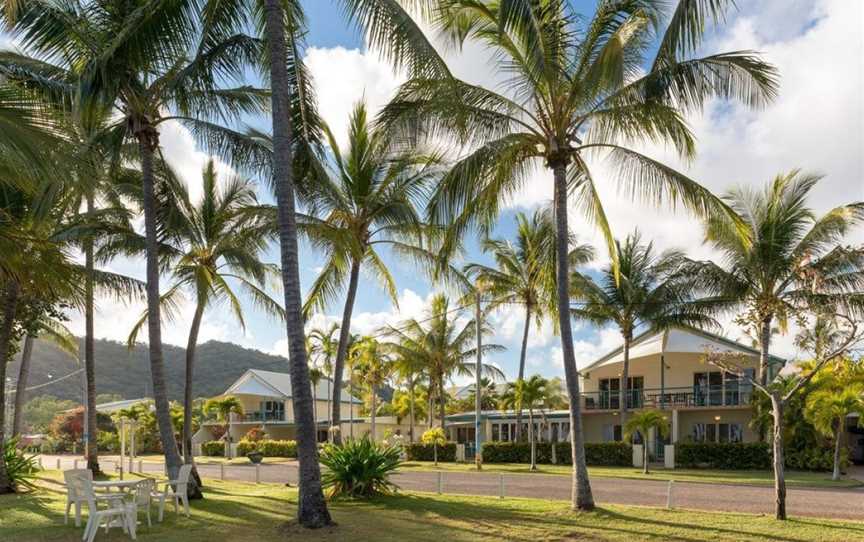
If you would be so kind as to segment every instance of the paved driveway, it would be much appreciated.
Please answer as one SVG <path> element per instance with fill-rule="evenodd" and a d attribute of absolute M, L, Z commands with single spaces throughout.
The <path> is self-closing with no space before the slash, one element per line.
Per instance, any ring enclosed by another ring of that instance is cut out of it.
<path fill-rule="evenodd" d="M 510 474 L 459 472 L 443 472 L 440 477 L 443 493 L 456 494 L 500 496 L 502 482 L 505 497 L 526 497 L 559 500 L 570 500 L 570 477 L 536 474 Z M 735 511 L 751 513 L 773 514 L 774 495 L 772 487 L 680 482 L 674 482 L 673 507 L 719 511 Z M 789 488 L 787 492 L 787 510 L 790 515 L 864 520 L 864 488 L 811 489 Z M 668 482 L 660 481 L 592 477 L 591 483 L 595 499 L 600 504 L 607 503 L 665 507 L 667 502 Z M 251 465 L 227 465 L 199 464 L 198 468 L 201 477 L 256 482 L 256 469 Z M 393 481 L 405 490 L 432 492 L 438 491 L 439 476 L 438 472 L 406 471 L 393 476 Z M 261 465 L 257 477 L 260 482 L 297 484 L 297 463 Z M 158 463 L 143 463 L 143 472 L 162 472 L 163 466 Z M 45 456 L 44 462 L 45 468 L 55 468 L 57 458 Z M 61 468 L 72 468 L 74 458 L 61 458 Z M 109 459 L 102 459 L 104 469 L 114 468 Z"/>

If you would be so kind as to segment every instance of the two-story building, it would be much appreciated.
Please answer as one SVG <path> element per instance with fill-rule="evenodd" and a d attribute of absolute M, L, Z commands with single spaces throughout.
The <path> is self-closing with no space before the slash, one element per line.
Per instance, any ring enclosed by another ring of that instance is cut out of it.
<path fill-rule="evenodd" d="M 753 348 L 728 339 L 693 328 L 674 328 L 662 331 L 648 331 L 634 338 L 630 350 L 628 383 L 622 383 L 623 349 L 619 347 L 579 370 L 585 442 L 622 441 L 620 410 L 623 400 L 632 411 L 649 407 L 667 412 L 671 431 L 667 442 L 653 434 L 649 436 L 649 450 L 653 458 L 662 459 L 665 444 L 681 441 L 712 442 L 750 442 L 758 439 L 749 425 L 752 415 L 751 399 L 752 387 L 742 378 L 706 362 L 707 351 L 736 354 L 736 364 L 752 376 L 758 367 L 759 352 Z M 569 412 L 564 410 L 535 413 L 535 429 L 542 441 L 560 441 L 569 439 Z M 512 441 L 516 432 L 515 413 L 510 411 L 490 411 L 482 413 L 483 440 Z M 449 437 L 466 445 L 469 455 L 474 438 L 474 412 L 466 412 L 447 417 Z M 783 367 L 784 359 L 771 358 L 771 370 L 774 374 Z M 523 414 L 523 426 L 527 432 L 527 416 Z"/>
<path fill-rule="evenodd" d="M 296 440 L 296 429 L 293 407 L 290 374 L 250 369 L 238 378 L 220 397 L 232 396 L 237 398 L 243 407 L 243 415 L 233 414 L 228 425 L 232 443 L 237 443 L 252 428 L 261 427 L 269 438 L 279 440 Z M 371 434 L 371 421 L 369 417 L 360 415 L 363 403 L 343 390 L 340 401 L 340 432 L 346 436 L 353 434 L 358 437 Z M 318 429 L 318 440 L 324 443 L 328 438 L 333 391 L 333 385 L 330 379 L 322 378 L 314 390 L 314 413 Z M 375 438 L 379 440 L 389 433 L 407 434 L 407 428 L 391 417 L 378 417 L 376 421 Z M 213 419 L 204 422 L 192 442 L 196 444 L 213 439 L 216 433 L 215 429 L 225 424 Z"/>

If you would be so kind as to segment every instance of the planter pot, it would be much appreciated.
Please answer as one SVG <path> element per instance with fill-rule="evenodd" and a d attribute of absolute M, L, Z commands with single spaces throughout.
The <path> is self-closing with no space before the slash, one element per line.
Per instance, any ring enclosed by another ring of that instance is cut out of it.
<path fill-rule="evenodd" d="M 260 464 L 265 456 L 262 453 L 258 452 L 251 452 L 247 454 L 247 458 L 254 464 Z"/>

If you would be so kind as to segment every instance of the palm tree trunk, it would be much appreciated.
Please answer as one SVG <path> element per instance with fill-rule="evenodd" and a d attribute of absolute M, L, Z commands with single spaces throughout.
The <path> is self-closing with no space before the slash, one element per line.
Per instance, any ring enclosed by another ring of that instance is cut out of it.
<path fill-rule="evenodd" d="M 331 399 L 332 395 L 332 389 L 331 387 L 332 383 L 330 375 L 325 375 L 325 378 L 327 378 L 327 396 L 326 407 L 327 417 L 328 439 L 329 442 L 331 433 L 330 429 L 332 426 L 331 408 L 332 406 Z"/>
<path fill-rule="evenodd" d="M 349 429 L 349 436 L 353 441 L 354 435 L 353 410 L 354 398 L 353 379 L 353 375 L 349 374 L 349 416 L 350 420 Z M 337 441 L 338 435 L 334 435 L 334 443 L 338 442 Z M 340 434 L 340 431 L 335 432 Z M 335 385 L 334 387 L 334 394 L 335 392 Z"/>
<path fill-rule="evenodd" d="M 350 336 L 351 319 L 359 280 L 360 262 L 352 260 L 348 289 L 340 329 L 339 341 L 333 373 L 333 403 L 331 416 L 332 424 L 338 427 L 341 421 L 341 415 L 339 407 L 341 403 L 341 391 L 344 367 Z M 334 437 L 334 443 L 341 444 L 341 435 L 337 432 Z"/>
<path fill-rule="evenodd" d="M 832 480 L 836 481 L 840 479 L 841 471 L 840 473 L 841 445 L 842 439 L 844 432 L 843 420 L 842 418 L 837 421 L 834 455 L 833 467 Z"/>
<path fill-rule="evenodd" d="M 158 132 L 152 127 L 143 127 L 137 134 L 139 141 L 143 191 L 143 207 L 145 222 L 146 271 L 147 308 L 149 340 L 149 355 L 156 417 L 165 459 L 165 463 L 169 478 L 176 481 L 182 463 L 172 425 L 164 373 L 164 363 L 161 337 L 159 267 L 155 191 L 153 169 L 153 156 L 158 144 Z"/>
<path fill-rule="evenodd" d="M 192 475 L 189 480 L 193 483 L 188 484 L 188 498 L 193 499 L 204 498 L 201 489 L 203 485 L 194 463 L 192 448 L 192 415 L 194 371 L 198 336 L 205 306 L 204 301 L 198 300 L 191 325 L 187 343 L 185 372 L 183 432 L 182 437 L 184 457 L 184 464 L 193 465 Z"/>
<path fill-rule="evenodd" d="M 434 400 L 433 387 L 430 381 L 428 396 L 428 408 L 427 406 L 428 413 L 427 428 L 430 429 L 433 427 L 434 409 Z"/>
<path fill-rule="evenodd" d="M 527 344 L 529 332 L 531 312 L 530 306 L 526 305 L 526 310 L 524 328 L 521 349 L 517 382 L 524 382 L 524 372 L 527 350 Z M 522 440 L 521 430 L 522 426 L 522 407 L 521 403 L 517 403 L 516 418 L 516 442 L 521 442 Z"/>
<path fill-rule="evenodd" d="M 786 520 L 786 499 L 785 466 L 783 435 L 784 424 L 783 415 L 783 399 L 778 392 L 772 392 L 771 397 L 774 424 L 773 433 L 773 462 L 775 489 L 775 518 L 779 520 Z"/>
<path fill-rule="evenodd" d="M 576 365 L 569 308 L 569 277 L 568 252 L 569 230 L 567 214 L 567 200 L 566 161 L 559 160 L 552 164 L 554 176 L 554 198 L 556 225 L 557 293 L 558 313 L 567 391 L 569 399 L 571 450 L 573 469 L 572 508 L 582 510 L 593 510 L 595 506 L 588 475 L 584 446 L 584 437 L 581 413 L 581 401 L 577 369 Z"/>
<path fill-rule="evenodd" d="M 29 378 L 29 372 L 33 348 L 34 338 L 28 334 L 25 338 L 22 351 L 21 361 L 14 402 L 14 409 L 12 429 L 11 434 L 13 438 L 19 435 L 22 428 L 23 408 L 25 403 L 26 393 L 26 389 Z"/>
<path fill-rule="evenodd" d="M 280 0 L 266 0 L 264 5 L 265 25 L 264 32 L 270 60 L 273 139 L 272 170 L 276 195 L 281 253 L 281 267 L 285 304 L 287 336 L 289 345 L 292 398 L 297 437 L 299 468 L 299 491 L 297 517 L 300 524 L 308 528 L 319 528 L 332 523 L 323 494 L 313 414 L 301 305 L 297 235 L 295 217 L 294 185 L 292 177 L 292 136 L 290 101 L 291 85 L 287 68 L 284 9 Z"/>
<path fill-rule="evenodd" d="M 623 337 L 624 341 L 623 350 L 623 365 L 621 379 L 619 383 L 620 419 L 620 423 L 622 428 L 626 425 L 628 403 L 631 395 L 627 385 L 629 378 L 629 352 L 631 339 L 630 334 L 625 332 Z"/>
<path fill-rule="evenodd" d="M 439 407 L 440 425 L 445 435 L 445 439 L 447 434 L 445 424 L 446 411 L 444 381 L 443 374 L 439 381 Z"/>
<path fill-rule="evenodd" d="M 10 357 L 14 324 L 19 298 L 19 286 L 15 280 L 9 280 L 5 286 L 5 293 L 3 297 L 2 316 L 0 323 L 0 494 L 12 493 L 14 489 L 8 474 L 3 451 L 5 447 L 5 410 L 6 370 Z"/>
<path fill-rule="evenodd" d="M 649 460 L 647 431 L 642 439 L 643 443 L 643 474 L 648 474 L 648 460 Z"/>
<path fill-rule="evenodd" d="M 415 396 L 414 385 L 413 380 L 409 387 L 409 442 L 413 444 L 414 442 L 415 411 Z"/>
<path fill-rule="evenodd" d="M 100 474 L 98 459 L 98 426 L 97 422 L 98 414 L 96 406 L 94 315 L 94 295 L 93 274 L 94 270 L 93 239 L 87 239 L 84 246 L 85 258 L 85 324 L 84 359 L 86 384 L 87 418 L 84 422 L 86 426 L 87 439 L 84 443 L 87 468 L 95 474 Z M 92 194 L 88 194 L 86 200 L 86 209 L 88 214 L 94 212 L 94 199 Z"/>
<path fill-rule="evenodd" d="M 757 379 L 760 384 L 765 386 L 767 382 L 767 375 L 769 364 L 769 357 L 771 333 L 771 328 L 772 316 L 767 316 L 762 320 L 759 334 L 760 358 Z M 765 428 L 763 424 L 759 431 L 759 441 L 764 443 L 766 436 Z M 757 418 L 761 418 L 761 404 L 757 403 L 753 406 L 756 411 L 754 414 Z"/>
<path fill-rule="evenodd" d="M 533 420 L 533 409 L 529 409 L 529 428 L 528 428 L 530 444 L 530 470 L 537 470 L 536 461 L 536 449 L 535 434 Z"/>
<path fill-rule="evenodd" d="M 371 400 L 371 433 L 372 441 L 375 442 L 376 440 L 376 426 L 377 404 L 377 400 L 376 387 L 373 385 L 371 388 L 372 393 Z"/>

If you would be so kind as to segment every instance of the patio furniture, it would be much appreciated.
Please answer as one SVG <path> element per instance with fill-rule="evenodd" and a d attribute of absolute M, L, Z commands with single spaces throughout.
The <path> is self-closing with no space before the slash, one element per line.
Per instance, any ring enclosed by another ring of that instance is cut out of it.
<path fill-rule="evenodd" d="M 86 542 L 93 542 L 100 526 L 104 525 L 106 533 L 113 526 L 121 526 L 125 533 L 131 533 L 130 524 L 130 516 L 124 503 L 115 497 L 123 495 L 119 494 L 105 501 L 108 507 L 100 510 L 92 481 L 84 476 L 73 476 L 69 478 L 70 486 L 86 505 L 88 510 L 88 521 L 82 539 Z"/>
<path fill-rule="evenodd" d="M 151 510 L 153 494 L 156 489 L 155 479 L 145 478 L 138 482 L 131 494 L 131 499 L 125 502 L 126 509 L 128 517 L 128 522 L 131 537 L 136 540 L 138 517 L 140 512 L 144 511 L 146 515 L 148 527 L 152 527 Z"/>
<path fill-rule="evenodd" d="M 67 490 L 67 496 L 64 519 L 64 524 L 68 524 L 69 520 L 70 510 L 74 504 L 75 510 L 75 527 L 81 527 L 81 510 L 85 497 L 78 492 L 73 480 L 79 478 L 84 478 L 92 483 L 92 472 L 88 469 L 71 469 L 64 471 L 64 479 Z M 118 499 L 122 499 L 122 495 L 93 494 L 96 501 L 114 501 Z"/>
<path fill-rule="evenodd" d="M 179 505 L 182 501 L 186 517 L 190 517 L 188 498 L 187 492 L 189 479 L 192 469 L 192 465 L 183 465 L 180 469 L 177 480 L 172 480 L 165 483 L 163 491 L 156 491 L 151 495 L 159 500 L 159 522 L 163 521 L 166 500 L 171 499 L 174 503 L 175 514 L 179 514 Z"/>

